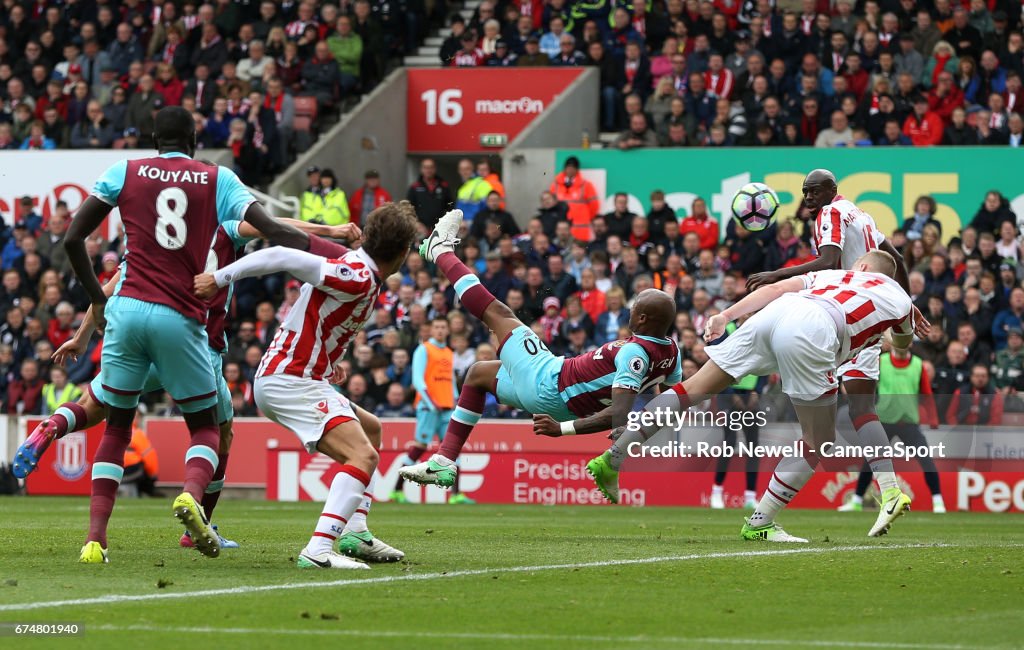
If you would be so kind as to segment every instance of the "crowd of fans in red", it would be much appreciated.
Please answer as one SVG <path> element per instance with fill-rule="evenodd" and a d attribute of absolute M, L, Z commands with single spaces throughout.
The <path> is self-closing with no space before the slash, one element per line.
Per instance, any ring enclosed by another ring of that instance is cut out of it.
<path fill-rule="evenodd" d="M 614 145 L 625 149 L 656 146 L 746 146 L 997 145 L 1019 146 L 1024 132 L 1023 42 L 1020 7 L 1001 0 L 937 1 L 887 0 L 659 0 L 653 3 L 566 0 L 499 2 L 484 0 L 468 25 L 454 15 L 451 36 L 441 50 L 442 62 L 454 66 L 591 66 L 600 69 L 602 129 L 622 132 Z"/>

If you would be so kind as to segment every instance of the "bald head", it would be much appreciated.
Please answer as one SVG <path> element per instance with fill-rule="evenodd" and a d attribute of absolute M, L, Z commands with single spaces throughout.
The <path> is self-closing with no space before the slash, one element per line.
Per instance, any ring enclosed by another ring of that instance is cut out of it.
<path fill-rule="evenodd" d="M 676 310 L 675 303 L 671 297 L 663 291 L 656 289 L 646 289 L 636 296 L 630 320 L 630 328 L 634 334 L 664 338 L 668 333 L 675 320 Z"/>
<path fill-rule="evenodd" d="M 802 187 L 804 207 L 816 212 L 823 206 L 831 203 L 837 193 L 837 182 L 833 173 L 824 169 L 815 169 L 806 176 Z"/>

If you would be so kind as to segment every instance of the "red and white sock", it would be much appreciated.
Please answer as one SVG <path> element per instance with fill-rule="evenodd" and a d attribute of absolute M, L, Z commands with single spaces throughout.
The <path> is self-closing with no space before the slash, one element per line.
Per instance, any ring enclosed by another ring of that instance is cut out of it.
<path fill-rule="evenodd" d="M 344 531 L 346 525 L 350 520 L 363 499 L 363 495 L 370 481 L 370 477 L 362 470 L 346 463 L 334 478 L 323 510 L 318 520 L 315 530 L 305 550 L 314 555 L 332 550 L 333 543 Z"/>
<path fill-rule="evenodd" d="M 889 447 L 891 444 L 887 434 L 876 414 L 870 413 L 854 419 L 853 423 L 861 445 L 877 448 Z M 886 489 L 894 488 L 898 486 L 891 458 L 873 457 L 866 459 L 873 473 L 880 490 L 884 493 Z"/>
<path fill-rule="evenodd" d="M 758 527 L 771 524 L 779 512 L 792 500 L 813 474 L 814 470 L 804 458 L 785 458 L 780 462 L 772 476 L 767 489 L 748 521 L 749 526 Z"/>
<path fill-rule="evenodd" d="M 380 473 L 375 471 L 372 475 L 370 481 L 362 495 L 362 500 L 345 527 L 344 532 L 347 533 L 351 532 L 360 533 L 367 531 L 367 517 L 373 502 L 373 493 Z"/>

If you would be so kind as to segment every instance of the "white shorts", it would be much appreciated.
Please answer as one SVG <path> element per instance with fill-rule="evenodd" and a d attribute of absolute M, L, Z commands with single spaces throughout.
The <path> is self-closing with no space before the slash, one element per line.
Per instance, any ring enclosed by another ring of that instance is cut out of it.
<path fill-rule="evenodd" d="M 721 344 L 706 347 L 705 352 L 722 370 L 737 380 L 747 375 L 765 376 L 776 372 L 780 374 L 784 392 L 796 401 L 810 401 L 837 391 L 836 356 L 840 348 L 835 322 L 825 309 L 814 301 L 794 295 L 782 295 L 744 323 Z"/>
<path fill-rule="evenodd" d="M 856 357 L 840 366 L 837 374 L 844 380 L 872 380 L 877 381 L 879 377 L 881 346 L 881 340 L 876 345 L 862 350 Z"/>
<path fill-rule="evenodd" d="M 342 423 L 357 419 L 354 407 L 348 399 L 336 391 L 327 381 L 286 375 L 270 375 L 256 378 L 254 390 L 256 404 L 269 419 L 291 430 L 299 439 L 310 453 L 317 453 L 317 444 L 325 432 Z"/>

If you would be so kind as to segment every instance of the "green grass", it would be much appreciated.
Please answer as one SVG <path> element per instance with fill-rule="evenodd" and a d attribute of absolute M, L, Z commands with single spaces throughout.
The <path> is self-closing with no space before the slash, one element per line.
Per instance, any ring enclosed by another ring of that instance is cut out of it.
<path fill-rule="evenodd" d="M 779 648 L 824 647 L 1021 647 L 1020 623 L 1024 618 L 1024 565 L 1020 516 L 916 513 L 901 519 L 886 539 L 866 538 L 874 514 L 792 511 L 779 518 L 790 532 L 812 538 L 812 545 L 792 548 L 738 540 L 741 512 L 667 508 L 480 506 L 451 507 L 378 505 L 371 515 L 371 527 L 384 539 L 407 552 L 409 562 L 360 572 L 297 570 L 293 563 L 320 511 L 317 505 L 224 501 L 216 517 L 223 531 L 244 545 L 212 561 L 177 545 L 179 530 L 170 513 L 170 500 L 121 501 L 111 523 L 109 566 L 77 564 L 88 516 L 87 499 L 0 498 L 0 606 L 118 595 L 178 594 L 229 587 L 302 584 L 389 577 L 397 580 L 214 596 L 69 605 L 24 611 L 0 611 L 0 622 L 77 622 L 85 625 L 85 636 L 74 639 L 22 639 L 5 647 L 101 647 L 184 648 L 198 641 L 210 648 L 308 647 L 317 644 L 349 648 L 681 648 L 752 647 L 755 640 Z M 514 568 L 656 558 L 676 558 L 651 563 L 509 571 Z M 438 574 L 483 569 L 469 576 Z M 758 551 L 771 554 L 748 557 L 730 555 Z"/>

